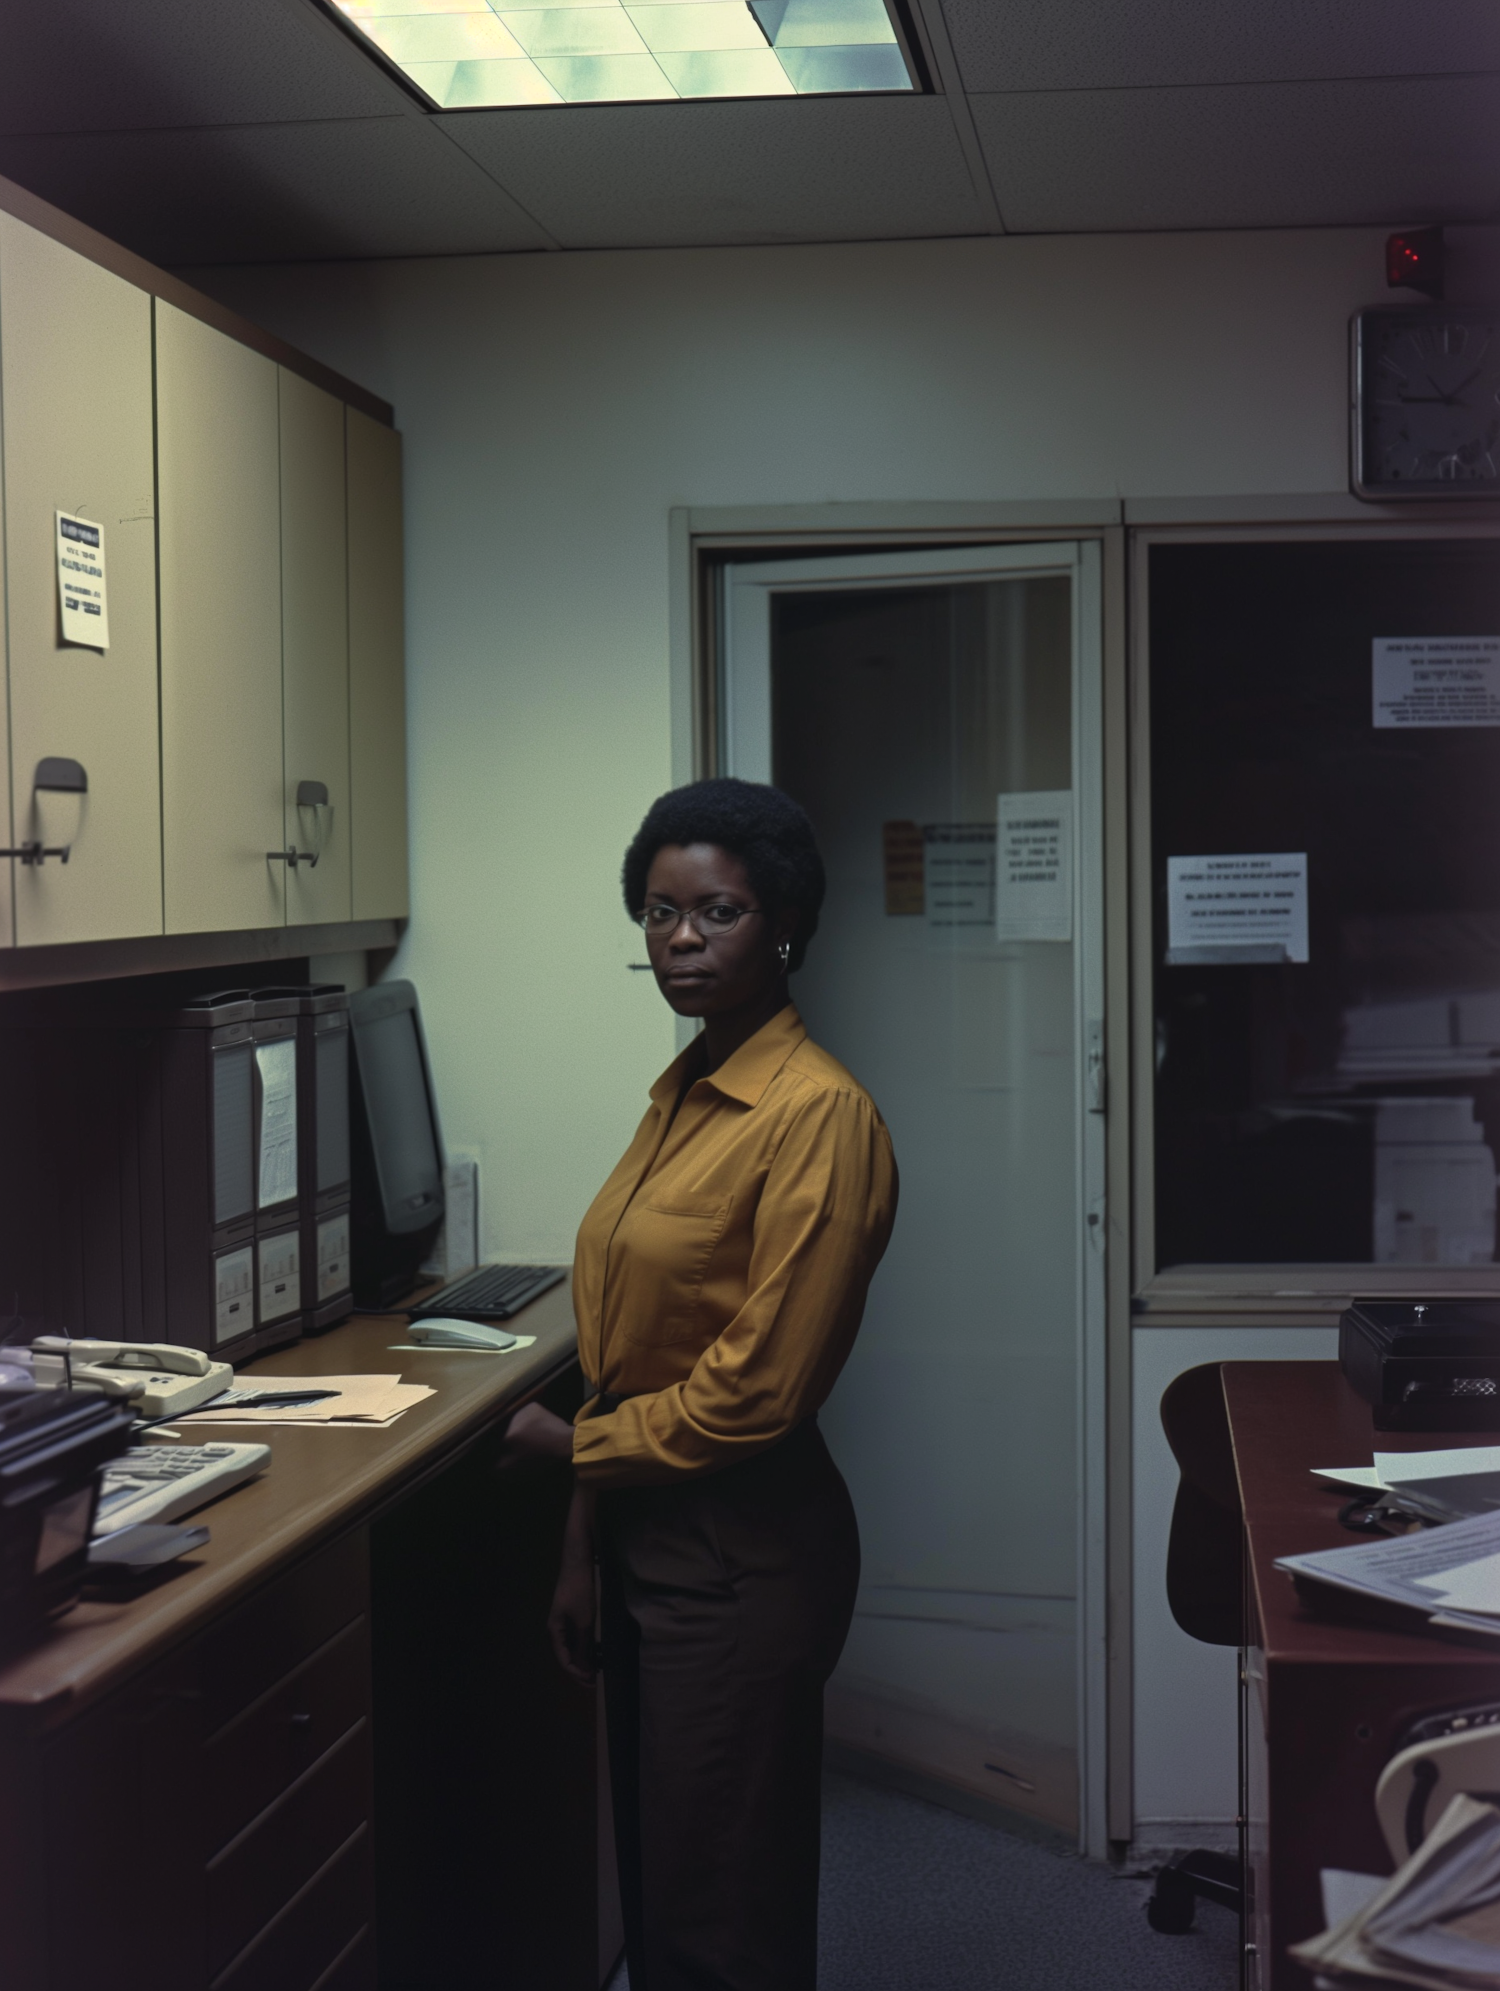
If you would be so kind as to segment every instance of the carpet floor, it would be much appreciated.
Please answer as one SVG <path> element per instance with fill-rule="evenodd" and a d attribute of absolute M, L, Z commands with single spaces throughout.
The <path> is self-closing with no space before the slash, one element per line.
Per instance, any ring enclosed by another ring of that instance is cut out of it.
<path fill-rule="evenodd" d="M 1226 1910 L 1200 1904 L 1194 1931 L 1166 1937 L 1150 1931 L 1143 1913 L 1151 1882 L 1115 1876 L 1104 1867 L 908 1796 L 837 1774 L 825 1782 L 819 1991 L 1234 1991 L 1237 1970 L 1238 1920 Z M 608 1991 L 628 1991 L 628 1974 L 622 1964 Z"/>

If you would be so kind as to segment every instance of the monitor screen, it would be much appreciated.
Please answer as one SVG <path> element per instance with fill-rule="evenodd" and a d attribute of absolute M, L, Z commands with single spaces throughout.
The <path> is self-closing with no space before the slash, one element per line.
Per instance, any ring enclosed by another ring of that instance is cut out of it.
<path fill-rule="evenodd" d="M 442 1172 L 415 1009 L 402 1007 L 356 1024 L 356 1054 L 387 1229 L 398 1232 L 413 1231 L 433 1221 L 442 1209 Z"/>

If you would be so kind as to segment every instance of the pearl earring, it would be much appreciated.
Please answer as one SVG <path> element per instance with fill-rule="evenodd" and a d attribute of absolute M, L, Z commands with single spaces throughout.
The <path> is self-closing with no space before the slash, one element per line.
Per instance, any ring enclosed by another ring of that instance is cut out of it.
<path fill-rule="evenodd" d="M 786 969 L 789 964 L 790 952 L 790 942 L 784 939 L 778 946 L 778 956 L 782 968 Z"/>

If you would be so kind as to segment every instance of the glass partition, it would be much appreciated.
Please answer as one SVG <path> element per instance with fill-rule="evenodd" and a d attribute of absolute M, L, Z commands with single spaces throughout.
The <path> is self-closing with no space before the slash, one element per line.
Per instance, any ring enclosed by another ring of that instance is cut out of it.
<path fill-rule="evenodd" d="M 1292 1265 L 1485 1268 L 1496 1262 L 1496 1172 L 1500 1146 L 1500 551 L 1494 539 L 1417 537 L 1154 544 L 1149 550 L 1149 705 L 1155 1268 Z"/>

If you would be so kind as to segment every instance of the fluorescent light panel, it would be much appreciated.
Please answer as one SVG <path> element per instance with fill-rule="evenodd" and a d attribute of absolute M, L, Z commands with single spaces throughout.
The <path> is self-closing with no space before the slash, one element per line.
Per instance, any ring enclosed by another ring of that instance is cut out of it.
<path fill-rule="evenodd" d="M 446 109 L 582 102 L 901 91 L 915 88 L 884 0 L 539 0 L 514 7 L 503 0 L 333 0 L 343 14 L 439 107 Z"/>

